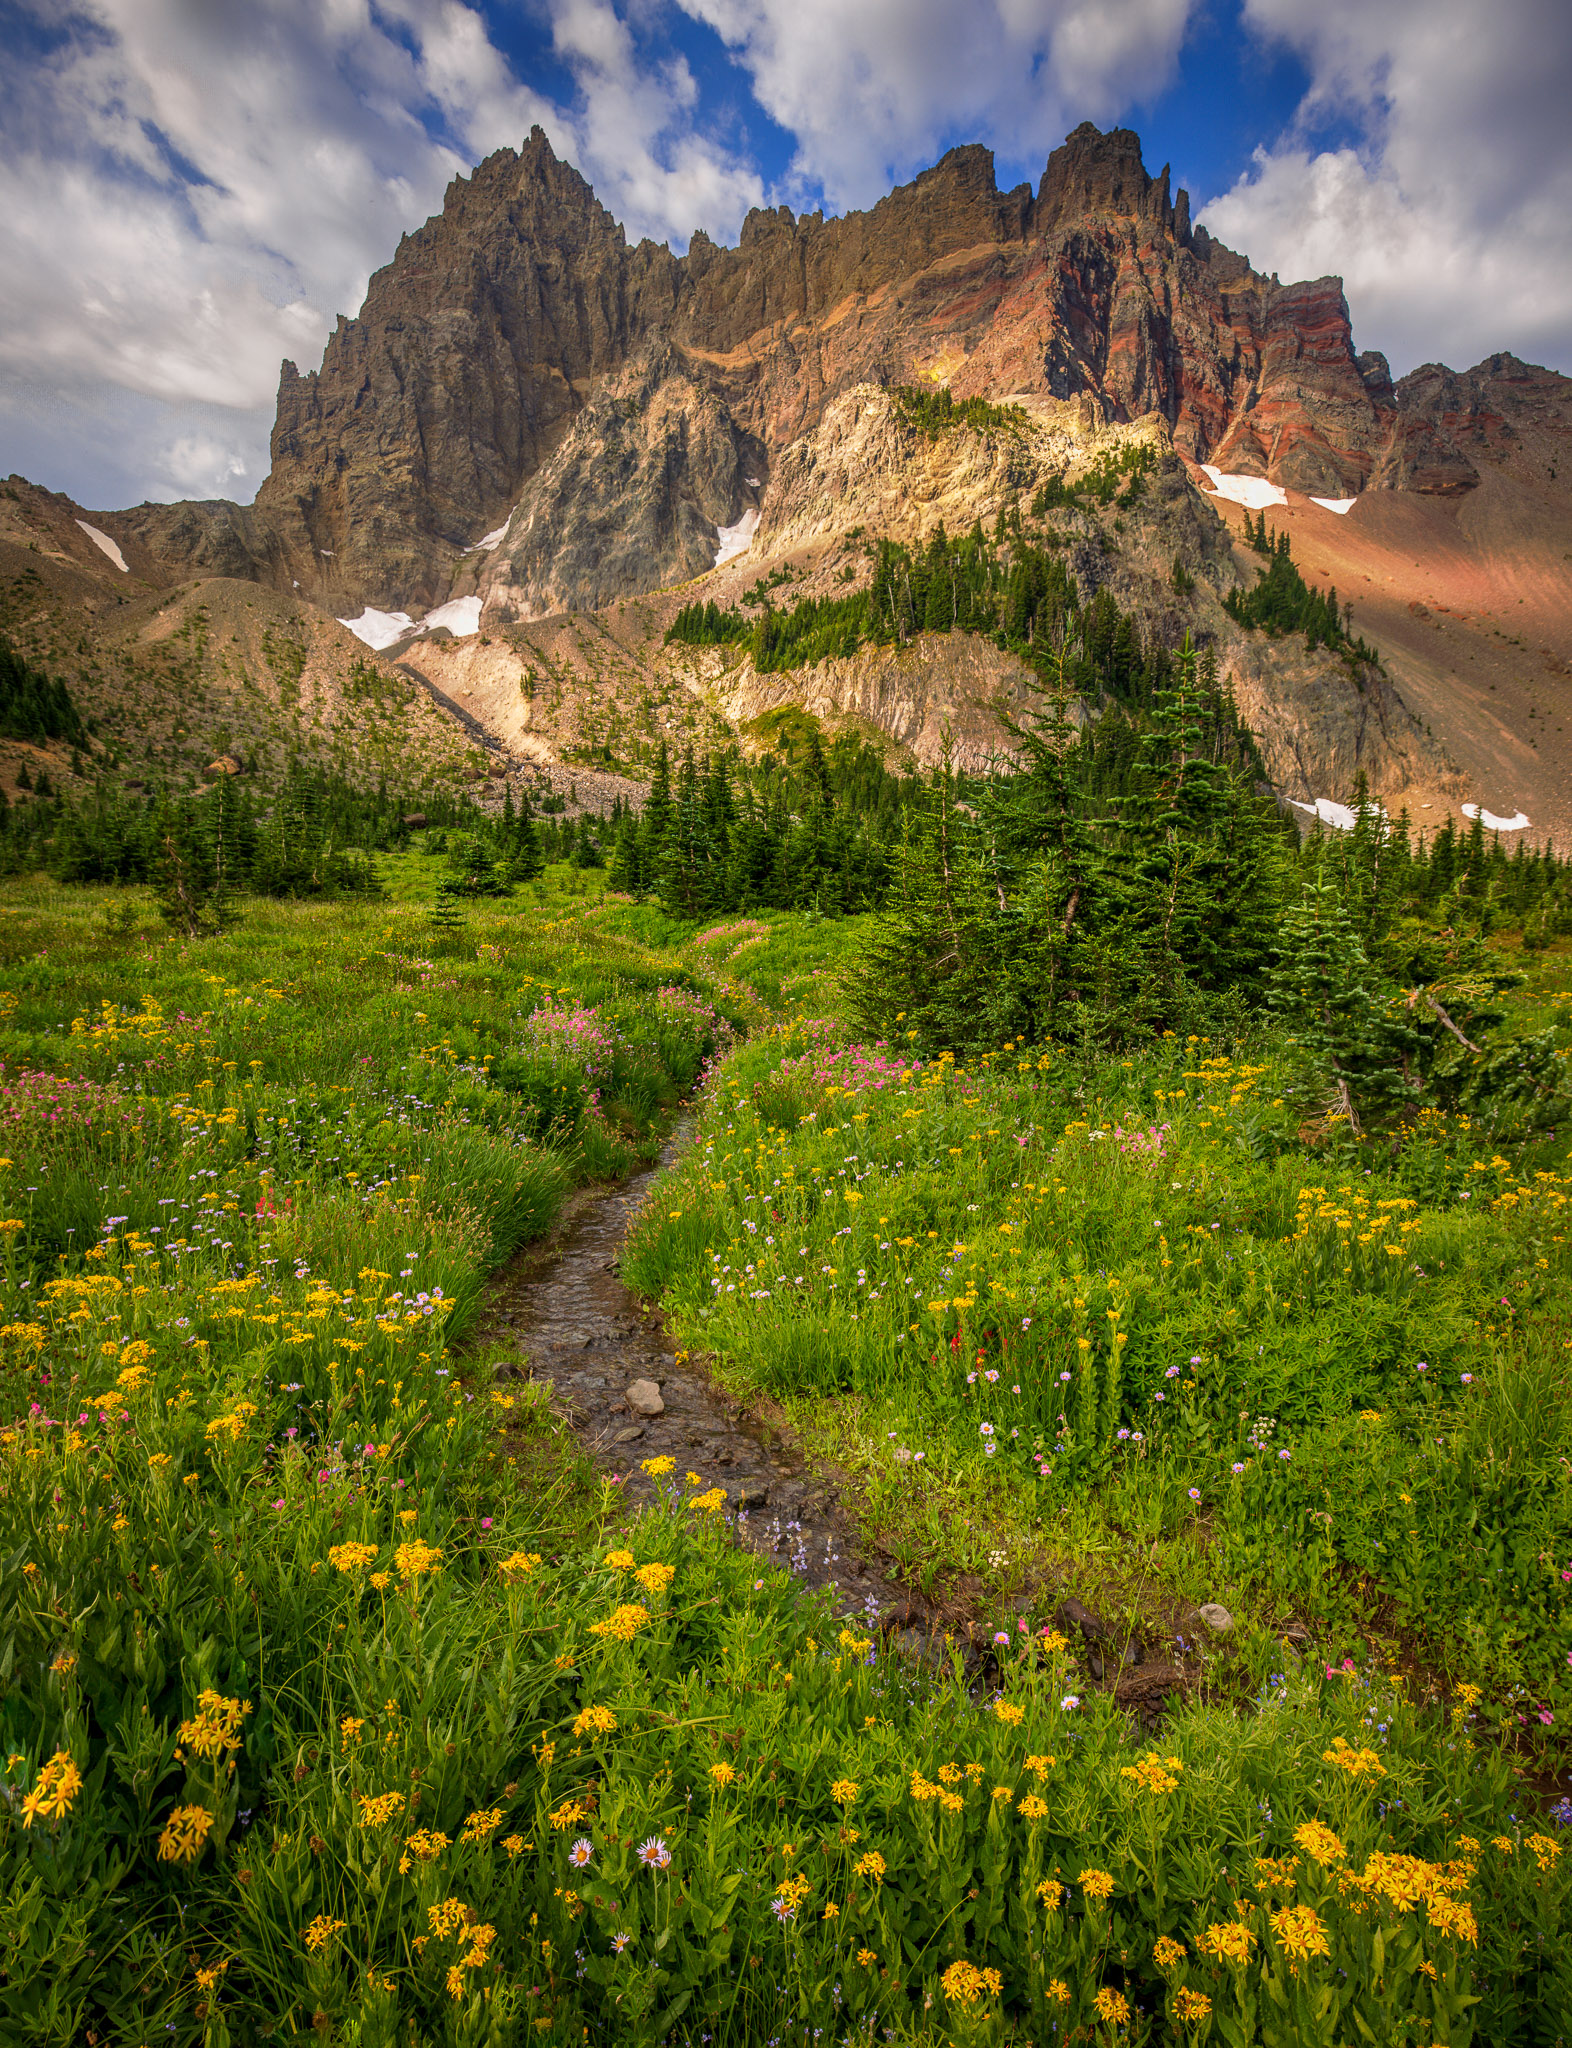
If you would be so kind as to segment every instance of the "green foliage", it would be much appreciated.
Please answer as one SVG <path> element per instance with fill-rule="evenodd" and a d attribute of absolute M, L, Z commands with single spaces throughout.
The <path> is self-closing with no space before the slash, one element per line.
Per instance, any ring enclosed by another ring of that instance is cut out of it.
<path fill-rule="evenodd" d="M 55 738 L 79 747 L 88 745 L 88 733 L 65 684 L 48 677 L 25 662 L 6 638 L 0 635 L 0 735 L 40 744 Z"/>
<path fill-rule="evenodd" d="M 0 1343 L 1 1895 L 6 1902 L 0 2032 L 48 2048 L 165 2036 L 182 2048 L 298 2037 L 365 2044 L 768 2042 L 819 2025 L 916 2043 L 1053 2040 L 1055 2029 L 1188 2036 L 1184 1999 L 1212 2001 L 1212 2038 L 1243 2043 L 1539 2043 L 1564 2024 L 1569 1860 L 1496 1745 L 1512 1694 L 1429 1705 L 1370 1665 L 1345 1677 L 1289 1668 L 1274 1640 L 1250 1709 L 1176 1706 L 1155 1748 L 1049 1624 L 1055 1592 L 1006 1603 L 986 1690 L 955 1654 L 923 1669 L 734 1543 L 715 1493 L 671 1473 L 642 1514 L 568 1456 L 545 1390 L 493 1372 L 518 1357 L 471 1343 L 483 1273 L 549 1227 L 573 1179 L 625 1167 L 726 1040 L 653 908 L 571 920 L 477 900 L 463 958 L 423 960 L 385 912 L 264 902 L 200 954 L 105 936 L 90 900 L 44 885 L 7 903 L 23 949 L 0 1024 L 11 1179 Z M 817 1408 L 856 1374 L 904 1539 L 953 1460 L 1060 1504 L 1124 1482 L 1125 1549 L 1204 1488 L 1219 1572 L 1243 1555 L 1263 1602 L 1329 1600 L 1360 1570 L 1469 1636 L 1467 1671 L 1508 1671 L 1502 1588 L 1557 1649 L 1554 1556 L 1565 1556 L 1561 1347 L 1474 1329 L 1481 1294 L 1507 1295 L 1526 1327 L 1560 1284 L 1556 1188 L 1477 1161 L 1461 1126 L 1391 1173 L 1449 1188 L 1419 1203 L 1418 1280 L 1358 1242 L 1383 1197 L 1361 1175 L 1300 1223 L 1298 1160 L 1250 1163 L 1267 1071 L 1171 1044 L 1111 1085 L 1167 1133 L 1160 1159 L 1103 1135 L 1105 1075 L 994 1063 L 963 1074 L 841 1046 L 823 1023 L 758 1034 L 707 1088 L 697 1154 L 644 1215 L 630 1257 L 670 1289 L 677 1327 L 722 1355 L 818 1361 Z M 1075 1432 L 1048 1481 L 1003 1427 L 992 1461 L 978 1449 L 1012 1382 Z M 1276 1384 L 1282 1427 L 1237 1475 L 1247 1404 Z M 1440 1381 L 1443 1345 L 1501 1342 L 1502 1373 Z M 818 926 L 785 919 L 766 937 L 807 976 L 826 961 Z M 712 1286 L 716 1268 L 812 1267 L 804 1288 Z M 1279 1909 L 1290 1896 L 1326 1943 L 1291 1969 Z M 1258 1890 L 1258 1857 L 1298 1858 L 1291 1892 Z M 1409 1896 L 1379 1887 L 1391 1855 L 1425 1859 Z M 1238 1966 L 1208 1958 L 1210 1928 L 1250 1932 Z M 1146 1416 L 1141 1457 L 1108 1429 L 1114 1411 Z M 926 1462 L 890 1464 L 887 1416 Z M 1418 1532 L 1399 1560 L 1394 1478 Z M 1354 1405 L 1380 1381 L 1380 1432 Z M 90 1205 L 75 1240 L 66 1185 Z"/>
<path fill-rule="evenodd" d="M 948 385 L 932 386 L 894 386 L 888 394 L 897 412 L 909 424 L 933 440 L 961 428 L 978 433 L 1019 433 L 1028 425 L 1025 409 L 1014 405 L 1001 406 L 976 396 L 956 402 Z"/>
<path fill-rule="evenodd" d="M 1091 1519 L 1166 1554 L 1191 1595 L 1302 1618 L 1332 1643 L 1400 1631 L 1413 1654 L 1488 1691 L 1488 1725 L 1524 1752 L 1563 1743 L 1572 1690 L 1560 1623 L 1572 1556 L 1572 1385 L 1566 1364 L 1572 1293 L 1566 1149 L 1506 1157 L 1473 1118 L 1431 1108 L 1379 1145 L 1332 1121 L 1307 1129 L 1291 1091 L 1299 1054 L 1276 1026 L 1244 1041 L 1163 1038 L 1117 1062 L 1009 1047 L 967 1065 L 927 1056 L 904 1018 L 882 1045 L 809 1023 L 737 1051 L 723 1068 L 696 1147 L 636 1226 L 626 1268 L 739 1392 L 765 1393 L 834 1458 L 852 1458 L 878 1538 L 901 1556 L 924 1521 L 955 1568 L 970 1571 L 989 1542 L 1051 1545 Z M 824 1427 L 830 1403 L 845 1404 L 841 1429 Z"/>
<path fill-rule="evenodd" d="M 1150 444 L 1140 443 L 1102 452 L 1072 484 L 1062 476 L 1048 481 L 1035 491 L 1030 508 L 1033 519 L 1041 519 L 1051 510 L 1080 508 L 1090 501 L 1104 508 L 1116 502 L 1123 508 L 1135 504 L 1144 493 L 1144 481 L 1156 464 L 1156 451 Z"/>
<path fill-rule="evenodd" d="M 1280 838 L 1271 807 L 1251 786 L 1252 755 L 1210 662 L 1187 652 L 1138 724 L 1122 727 L 1132 744 L 1112 765 L 1093 739 L 1077 745 L 1066 682 L 1059 684 L 1039 718 L 1016 731 L 1025 759 L 1024 772 L 982 785 L 975 804 L 961 808 L 942 769 L 899 852 L 891 902 L 853 985 L 859 1017 L 872 1035 L 887 1036 L 899 1011 L 926 1044 L 959 1049 L 1012 1039 L 1089 1038 L 1108 1043 L 1187 1020 L 1209 1003 L 1258 988 L 1270 958 L 1272 909 L 1282 890 Z"/>
<path fill-rule="evenodd" d="M 1306 584 L 1292 559 L 1288 533 L 1269 536 L 1263 511 L 1255 528 L 1246 514 L 1246 534 L 1249 544 L 1269 561 L 1254 587 L 1245 593 L 1231 588 L 1224 596 L 1224 607 L 1240 625 L 1261 629 L 1271 637 L 1303 632 L 1309 651 L 1319 646 L 1346 652 L 1355 660 L 1378 664 L 1379 656 L 1361 639 L 1351 638 L 1339 609 L 1335 586 L 1324 593 Z"/>

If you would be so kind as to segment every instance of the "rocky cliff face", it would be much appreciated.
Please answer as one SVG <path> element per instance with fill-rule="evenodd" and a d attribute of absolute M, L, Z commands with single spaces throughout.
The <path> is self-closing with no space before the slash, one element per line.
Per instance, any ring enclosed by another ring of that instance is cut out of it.
<path fill-rule="evenodd" d="M 1039 189 L 997 190 L 989 151 L 962 147 L 866 212 L 835 219 L 755 210 L 732 250 L 696 234 L 685 258 L 647 242 L 634 246 L 537 129 L 519 152 L 503 149 L 450 188 L 442 213 L 403 241 L 354 321 L 341 321 L 317 371 L 283 370 L 269 477 L 250 516 L 223 507 L 141 508 L 138 529 L 167 558 L 300 588 L 336 610 L 432 605 L 475 579 L 464 551 L 519 510 L 509 533 L 508 602 L 521 617 L 696 573 L 706 539 L 757 505 L 777 454 L 813 428 L 835 396 L 859 384 L 940 379 L 962 395 L 1085 398 L 1104 421 L 1159 414 L 1183 454 L 1324 496 L 1350 496 L 1368 488 L 1456 492 L 1501 452 L 1510 400 L 1523 378 L 1546 377 L 1500 357 L 1463 376 L 1421 371 L 1395 388 L 1380 357 L 1356 356 L 1339 280 L 1279 285 L 1190 223 L 1188 197 L 1145 169 L 1136 135 L 1082 125 L 1049 159 Z"/>
<path fill-rule="evenodd" d="M 1040 185 L 1000 193 L 988 151 L 962 147 L 866 212 L 835 219 L 756 210 L 732 250 L 696 234 L 685 257 L 647 242 L 635 246 L 539 132 L 453 183 L 441 214 L 407 238 L 308 374 L 284 365 L 269 477 L 252 508 L 209 502 L 86 515 L 151 583 L 234 578 L 333 613 L 425 611 L 460 597 L 443 630 L 402 636 L 396 661 L 529 758 L 636 766 L 658 740 L 703 748 L 787 700 L 874 732 L 918 762 L 935 758 L 944 730 L 977 763 L 999 744 L 1021 680 L 995 647 L 933 642 L 763 678 L 738 657 L 662 645 L 665 625 L 694 596 L 734 605 L 764 576 L 800 595 L 842 595 L 866 578 L 868 534 L 911 540 L 1015 511 L 1037 487 L 1139 439 L 1158 456 L 1138 512 L 1055 513 L 1066 561 L 1085 597 L 1104 583 L 1166 645 L 1191 632 L 1215 643 L 1278 784 L 1288 794 L 1345 797 L 1359 771 L 1386 797 L 1436 812 L 1459 797 L 1454 763 L 1489 807 L 1566 830 L 1560 730 L 1543 698 L 1572 672 L 1566 559 L 1572 528 L 1572 381 L 1498 355 L 1464 373 L 1430 365 L 1396 382 L 1380 354 L 1356 354 L 1338 279 L 1280 284 L 1191 222 L 1188 197 L 1145 169 L 1136 135 L 1083 125 L 1050 155 Z M 1394 656 L 1390 683 L 1234 630 L 1219 600 L 1259 566 L 1235 545 L 1240 508 L 1196 490 L 1199 463 L 1269 478 L 1289 495 L 1276 514 L 1310 575 L 1358 603 L 1358 626 Z M 1020 409 L 1011 429 L 923 435 L 885 395 L 898 384 L 938 384 Z M 73 560 L 96 545 L 62 518 Z M 1313 499 L 1359 500 L 1343 518 Z"/>

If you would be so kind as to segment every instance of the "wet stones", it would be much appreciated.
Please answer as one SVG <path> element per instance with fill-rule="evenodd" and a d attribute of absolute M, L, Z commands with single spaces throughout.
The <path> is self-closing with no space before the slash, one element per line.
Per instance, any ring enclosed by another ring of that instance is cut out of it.
<path fill-rule="evenodd" d="M 629 1411 L 636 1416 L 650 1418 L 661 1416 L 665 1411 L 665 1404 L 659 1386 L 651 1379 L 641 1378 L 633 1382 L 626 1390 L 625 1399 Z"/>

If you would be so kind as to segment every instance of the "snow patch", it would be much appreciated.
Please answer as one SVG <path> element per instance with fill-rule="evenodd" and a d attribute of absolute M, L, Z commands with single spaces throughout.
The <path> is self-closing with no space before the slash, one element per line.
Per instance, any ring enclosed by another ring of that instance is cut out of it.
<path fill-rule="evenodd" d="M 366 645 L 376 651 L 384 649 L 414 630 L 415 622 L 404 612 L 390 613 L 367 606 L 357 619 L 340 619 L 339 623 L 345 626 Z"/>
<path fill-rule="evenodd" d="M 1211 482 L 1216 495 L 1254 510 L 1260 510 L 1269 506 L 1286 505 L 1286 490 L 1263 478 L 1220 471 L 1215 465 L 1203 464 L 1201 469 Z"/>
<path fill-rule="evenodd" d="M 482 603 L 481 596 L 473 595 L 450 600 L 427 614 L 422 624 L 422 630 L 429 631 L 444 627 L 456 637 L 464 637 L 478 633 Z"/>
<path fill-rule="evenodd" d="M 1335 514 L 1346 515 L 1358 500 L 1354 497 L 1339 499 L 1312 497 L 1312 503 Z"/>
<path fill-rule="evenodd" d="M 494 551 L 506 535 L 508 522 L 504 521 L 502 525 L 483 536 L 466 551 Z"/>
<path fill-rule="evenodd" d="M 1355 809 L 1327 798 L 1318 798 L 1309 803 L 1288 799 L 1293 806 L 1338 830 L 1353 830 L 1358 821 L 1358 813 Z M 1384 818 L 1385 814 L 1381 805 L 1373 804 L 1368 807 L 1375 816 Z"/>
<path fill-rule="evenodd" d="M 1465 803 L 1461 808 L 1464 816 L 1471 820 L 1479 819 L 1487 830 L 1499 832 L 1524 830 L 1531 822 L 1526 815 L 1518 811 L 1509 817 L 1501 817 L 1474 804 Z"/>
<path fill-rule="evenodd" d="M 719 545 L 714 560 L 717 567 L 749 549 L 761 515 L 756 507 L 745 508 L 737 522 L 730 526 L 721 526 L 717 529 Z"/>
<path fill-rule="evenodd" d="M 744 479 L 746 485 L 752 488 L 761 488 L 761 480 L 753 477 L 748 477 Z"/>
<path fill-rule="evenodd" d="M 79 517 L 76 522 L 84 532 L 102 551 L 121 572 L 129 573 L 128 566 L 117 543 L 108 535 Z"/>

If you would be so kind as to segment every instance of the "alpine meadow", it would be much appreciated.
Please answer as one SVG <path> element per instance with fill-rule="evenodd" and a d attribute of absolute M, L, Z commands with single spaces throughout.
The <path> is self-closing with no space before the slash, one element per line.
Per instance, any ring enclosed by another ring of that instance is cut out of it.
<path fill-rule="evenodd" d="M 408 233 L 304 374 L 287 361 L 253 504 L 211 496 L 105 512 L 17 475 L 0 487 L 0 2042 L 24 2048 L 585 2048 L 1562 2048 L 1572 2036 L 1572 806 L 1572 380 L 1500 352 L 1463 372 L 1357 351 L 1339 279 L 1287 284 L 1217 240 L 1127 131 L 1082 124 L 1014 189 L 967 143 L 862 211 L 754 206 L 729 240 L 635 241 L 539 128 L 479 163 Z M 414 158 L 435 116 L 392 102 L 430 27 L 416 7 L 355 104 Z M 221 221 L 220 179 L 147 115 L 140 132 L 204 225 Z M 52 25 L 63 75 L 123 34 Z M 448 63 L 482 17 L 451 6 Z M 604 10 L 632 50 L 657 27 Z"/>

